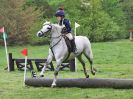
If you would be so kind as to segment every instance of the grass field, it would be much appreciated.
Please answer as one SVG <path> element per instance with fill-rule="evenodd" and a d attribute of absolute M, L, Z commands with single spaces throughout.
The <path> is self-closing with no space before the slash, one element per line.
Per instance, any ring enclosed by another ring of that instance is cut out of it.
<path fill-rule="evenodd" d="M 133 99 L 133 90 L 131 89 L 119 89 L 105 88 L 107 89 L 101 88 L 88 88 L 84 89 L 80 88 L 45 88 L 41 87 L 41 88 L 28 87 L 24 87 L 23 84 L 23 72 L 21 71 L 17 71 L 17 68 L 15 72 L 8 72 L 3 69 L 6 67 L 6 59 L 5 54 L 4 47 L 0 46 L 0 57 L 1 55 L 0 62 L 0 99 L 51 99 Z M 95 76 L 90 75 L 91 78 L 133 78 L 133 42 L 129 42 L 128 40 L 121 40 L 113 42 L 96 43 L 92 43 L 92 47 L 94 56 L 94 65 L 97 69 L 98 71 Z M 23 57 L 20 53 L 20 51 L 24 48 L 28 48 L 29 50 L 29 57 L 32 58 L 43 58 L 47 56 L 48 48 L 48 46 L 32 46 L 26 45 L 28 46 L 22 46 L 8 47 L 9 52 L 12 52 L 14 57 L 19 58 L 23 58 Z M 61 78 L 83 78 L 84 76 L 81 65 L 78 63 L 77 69 L 78 68 L 77 72 L 63 71 L 60 72 L 58 77 Z M 44 77 L 48 77 L 52 78 L 53 76 L 53 72 L 49 71 L 47 71 Z M 87 65 L 87 69 L 89 69 L 89 64 L 85 58 L 85 60 Z M 27 76 L 31 76 L 30 75 L 29 71 Z"/>

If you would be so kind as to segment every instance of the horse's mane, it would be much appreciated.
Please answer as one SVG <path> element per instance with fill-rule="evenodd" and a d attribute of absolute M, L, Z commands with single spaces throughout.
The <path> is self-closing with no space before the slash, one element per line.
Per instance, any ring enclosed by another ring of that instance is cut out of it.
<path fill-rule="evenodd" d="M 56 27 L 57 27 L 61 28 L 62 27 L 58 24 L 51 24 L 54 25 Z"/>

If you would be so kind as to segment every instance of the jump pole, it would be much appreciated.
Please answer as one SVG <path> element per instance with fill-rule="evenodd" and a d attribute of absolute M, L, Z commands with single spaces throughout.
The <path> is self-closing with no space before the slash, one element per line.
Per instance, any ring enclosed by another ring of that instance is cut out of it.
<path fill-rule="evenodd" d="M 57 87 L 71 87 L 86 88 L 109 88 L 124 89 L 133 89 L 133 79 L 124 79 L 108 78 L 73 78 L 75 79 L 70 78 L 68 79 L 57 79 Z M 27 86 L 42 87 L 50 87 L 52 83 L 53 79 L 47 78 L 26 78 L 25 83 Z"/>

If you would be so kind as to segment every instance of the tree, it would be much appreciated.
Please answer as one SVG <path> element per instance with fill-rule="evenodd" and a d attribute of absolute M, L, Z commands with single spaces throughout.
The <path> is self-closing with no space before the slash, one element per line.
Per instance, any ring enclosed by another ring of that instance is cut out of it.
<path fill-rule="evenodd" d="M 79 24 L 82 24 L 80 28 L 80 31 L 76 34 L 80 35 L 84 35 L 89 37 L 91 41 L 103 41 L 112 40 L 118 38 L 124 38 L 125 36 L 125 26 L 124 14 L 122 10 L 122 8 L 119 4 L 121 3 L 117 2 L 119 1 L 115 2 L 111 0 L 76 0 L 71 1 L 67 0 L 69 1 L 65 1 L 65 3 L 64 3 L 66 7 L 64 8 L 70 8 L 66 10 L 68 14 L 67 14 L 70 19 L 72 20 L 72 24 L 73 23 L 76 21 L 78 21 Z M 110 8 L 112 8 L 116 5 L 113 4 L 119 5 L 113 9 Z M 106 10 L 106 5 L 109 8 L 107 9 Z M 118 12 L 121 15 L 117 15 Z M 74 3 L 74 7 L 73 5 Z"/>
<path fill-rule="evenodd" d="M 1 9 L 0 10 L 0 14 L 1 20 L 0 24 L 1 26 L 5 26 L 6 30 L 9 34 L 9 39 L 8 39 L 9 44 L 20 43 L 28 42 L 28 34 L 29 36 L 28 31 L 30 26 L 31 26 L 35 19 L 37 15 L 37 12 L 33 12 L 33 9 L 31 8 L 26 9 L 28 10 L 22 10 L 22 5 L 23 5 L 25 0 L 18 0 L 20 1 L 14 0 L 2 0 L 0 4 Z"/>
<path fill-rule="evenodd" d="M 49 0 L 27 0 L 24 5 L 24 9 L 28 7 L 33 7 L 35 11 L 36 10 L 40 10 L 42 12 L 43 18 L 49 18 L 54 15 L 53 14 L 54 9 L 50 6 L 48 2 L 47 1 Z"/>
<path fill-rule="evenodd" d="M 121 0 L 122 6 L 123 4 L 123 9 L 125 13 L 127 20 L 127 29 L 133 29 L 133 12 L 132 14 L 133 10 L 133 1 L 131 0 Z"/>

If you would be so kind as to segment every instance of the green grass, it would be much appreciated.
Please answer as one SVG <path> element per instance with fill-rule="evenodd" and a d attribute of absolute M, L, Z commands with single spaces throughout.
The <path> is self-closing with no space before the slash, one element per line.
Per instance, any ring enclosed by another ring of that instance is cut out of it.
<path fill-rule="evenodd" d="M 8 72 L 3 69 L 6 65 L 6 60 L 5 54 L 4 47 L 1 46 L 0 49 L 1 54 L 0 55 L 1 56 L 0 61 L 0 99 L 24 99 L 22 98 L 29 99 L 132 99 L 133 97 L 132 92 L 133 94 L 133 89 L 119 89 L 105 88 L 107 89 L 101 88 L 88 88 L 84 89 L 80 88 L 46 88 L 42 87 L 40 88 L 28 87 L 24 87 L 23 84 L 23 72 L 16 69 L 16 71 L 14 72 Z M 91 78 L 133 78 L 133 50 L 133 42 L 129 42 L 128 40 L 121 40 L 119 41 L 112 42 L 96 43 L 92 43 L 92 47 L 94 55 L 94 65 L 97 69 L 98 71 L 95 76 L 90 75 Z M 28 48 L 29 50 L 29 57 L 32 58 L 43 58 L 47 56 L 48 48 L 48 46 L 31 46 L 27 45 L 27 46 L 8 47 L 9 52 L 12 52 L 14 57 L 19 58 L 23 58 L 23 57 L 20 53 L 20 51 L 24 48 Z M 60 72 L 58 77 L 61 78 L 83 78 L 84 76 L 82 69 L 82 67 L 78 62 L 78 67 L 77 65 L 78 70 L 77 72 L 63 71 Z M 52 78 L 53 76 L 53 72 L 49 71 L 45 72 L 45 77 L 49 77 Z M 87 66 L 88 71 L 90 74 L 89 69 L 89 64 L 86 59 L 85 59 Z M 30 73 L 28 72 L 27 76 L 30 76 Z"/>

